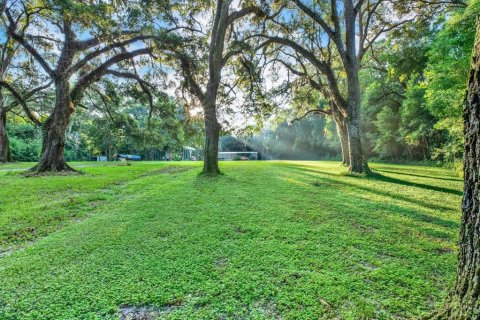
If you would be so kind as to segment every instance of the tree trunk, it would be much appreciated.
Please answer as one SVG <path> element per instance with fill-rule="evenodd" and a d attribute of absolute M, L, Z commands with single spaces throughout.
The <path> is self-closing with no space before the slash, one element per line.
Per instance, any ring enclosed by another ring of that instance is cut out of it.
<path fill-rule="evenodd" d="M 361 140 L 360 127 L 360 122 L 356 119 L 350 119 L 347 125 L 348 138 L 349 156 L 350 162 L 349 167 L 349 171 L 353 173 L 369 173 L 369 170 L 367 162 L 364 156 Z"/>
<path fill-rule="evenodd" d="M 349 171 L 355 173 L 370 173 L 370 170 L 368 166 L 367 160 L 364 154 L 362 145 L 361 136 L 360 106 L 361 102 L 360 95 L 360 86 L 358 72 L 358 65 L 353 62 L 348 71 L 348 109 L 347 128 L 348 138 L 349 156 L 350 162 L 349 167 Z"/>
<path fill-rule="evenodd" d="M 353 0 L 343 0 L 344 10 L 343 10 L 345 22 L 345 50 L 344 57 L 342 58 L 345 71 L 347 75 L 348 93 L 347 105 L 348 109 L 347 125 L 350 161 L 349 171 L 355 173 L 370 173 L 366 158 L 363 151 L 361 136 L 361 123 L 360 108 L 361 102 L 359 73 L 360 65 L 360 61 L 357 56 L 356 37 L 357 37 L 356 12 Z"/>
<path fill-rule="evenodd" d="M 346 123 L 345 123 L 340 120 L 335 118 L 337 133 L 339 137 L 342 154 L 342 165 L 348 166 L 350 163 L 349 155 L 348 136 L 348 132 Z"/>
<path fill-rule="evenodd" d="M 464 150 L 464 192 L 462 204 L 462 219 L 461 223 L 458 262 L 456 282 L 454 288 L 447 299 L 445 306 L 430 319 L 480 319 L 480 225 L 480 167 L 480 15 L 477 21 L 476 39 L 473 53 L 472 66 L 469 76 L 467 93 L 464 108 L 464 135 L 465 139 Z"/>
<path fill-rule="evenodd" d="M 231 4 L 232 0 L 217 0 L 217 3 L 213 28 L 209 46 L 209 55 L 208 59 L 209 67 L 209 79 L 207 84 L 205 96 L 202 100 L 204 110 L 205 124 L 205 152 L 203 174 L 213 176 L 217 176 L 220 172 L 218 164 L 218 151 L 219 135 L 221 127 L 217 119 L 217 113 L 216 106 L 218 89 L 221 79 L 221 74 L 224 63 L 224 48 L 229 12 L 229 8 Z"/>
<path fill-rule="evenodd" d="M 2 110 L 4 108 L 0 108 L 0 163 L 3 163 L 12 162 L 13 160 L 11 156 L 8 137 L 7 133 L 6 122 L 6 112 Z"/>
<path fill-rule="evenodd" d="M 219 141 L 220 125 L 217 120 L 216 114 L 216 110 L 215 101 L 206 101 L 204 105 L 205 123 L 205 138 L 204 157 L 204 161 L 203 174 L 213 176 L 217 176 L 220 172 L 218 164 L 218 147 Z"/>
<path fill-rule="evenodd" d="M 69 85 L 67 81 L 58 81 L 56 84 L 56 97 L 55 108 L 53 112 L 47 120 L 43 128 L 43 142 L 41 156 L 38 164 L 34 168 L 30 169 L 39 173 L 46 172 L 75 171 L 65 162 L 64 155 L 64 151 L 66 132 L 72 114 L 75 110 L 74 106 L 70 98 Z"/>

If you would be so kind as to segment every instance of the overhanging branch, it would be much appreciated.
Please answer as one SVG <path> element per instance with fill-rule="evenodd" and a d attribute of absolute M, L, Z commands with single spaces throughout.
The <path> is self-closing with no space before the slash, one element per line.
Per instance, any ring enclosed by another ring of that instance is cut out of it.
<path fill-rule="evenodd" d="M 125 60 L 133 58 L 137 56 L 144 55 L 152 53 L 152 48 L 145 48 L 127 52 L 123 52 L 117 55 L 112 57 L 103 63 L 92 71 L 88 73 L 79 79 L 77 83 L 72 90 L 71 95 L 72 101 L 76 102 L 80 101 L 85 89 L 93 83 L 99 80 L 109 70 L 108 68 L 117 63 Z"/>
<path fill-rule="evenodd" d="M 330 116 L 332 115 L 332 111 L 330 110 L 326 110 L 315 109 L 307 111 L 304 115 L 303 115 L 300 117 L 294 119 L 290 122 L 292 123 L 296 121 L 299 121 L 308 116 L 308 115 L 313 113 L 318 114 L 325 116 Z"/>
<path fill-rule="evenodd" d="M 138 75 L 134 73 L 128 72 L 119 71 L 108 69 L 105 73 L 105 74 L 109 74 L 114 76 L 117 77 L 136 80 L 137 81 L 144 92 L 148 97 L 150 108 L 149 116 L 148 119 L 150 120 L 154 107 L 153 100 L 153 96 L 149 88 L 150 84 L 144 80 Z"/>
<path fill-rule="evenodd" d="M 40 120 L 31 112 L 27 105 L 25 101 L 25 98 L 20 95 L 10 84 L 2 80 L 0 80 L 0 86 L 1 86 L 8 90 L 16 100 L 22 107 L 25 113 L 28 117 L 35 125 L 40 126 L 41 124 Z M 37 93 L 40 89 L 36 91 Z"/>
<path fill-rule="evenodd" d="M 5 11 L 7 18 L 9 22 L 9 26 L 7 28 L 7 32 L 10 36 L 27 50 L 38 62 L 49 76 L 53 79 L 56 75 L 55 72 L 37 50 L 21 35 L 15 32 L 16 23 L 10 13 L 10 10 L 6 7 Z M 26 24 L 28 24 L 28 20 Z"/>
<path fill-rule="evenodd" d="M 135 42 L 154 38 L 151 36 L 138 36 L 127 40 L 120 42 L 113 43 L 102 48 L 91 52 L 87 54 L 80 60 L 71 67 L 69 71 L 73 73 L 77 71 L 90 61 L 95 58 L 105 53 L 106 53 L 115 48 L 119 48 L 124 47 L 131 44 Z"/>

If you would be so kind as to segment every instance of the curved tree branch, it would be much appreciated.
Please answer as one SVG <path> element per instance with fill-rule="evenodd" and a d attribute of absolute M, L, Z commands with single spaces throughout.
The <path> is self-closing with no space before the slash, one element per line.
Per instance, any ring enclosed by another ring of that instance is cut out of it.
<path fill-rule="evenodd" d="M 332 111 L 330 110 L 326 110 L 315 109 L 307 111 L 304 115 L 303 115 L 300 117 L 294 119 L 290 122 L 292 123 L 296 121 L 299 121 L 308 116 L 308 115 L 313 113 L 318 114 L 325 116 L 330 116 L 332 115 Z"/>
<path fill-rule="evenodd" d="M 256 13 L 257 15 L 261 15 L 264 13 L 263 12 L 259 7 L 255 6 L 249 6 L 234 12 L 230 13 L 227 20 L 227 26 L 232 24 L 237 20 L 252 13 Z"/>
<path fill-rule="evenodd" d="M 21 35 L 15 32 L 16 24 L 12 17 L 8 8 L 6 8 L 5 11 L 7 18 L 9 22 L 9 26 L 7 28 L 7 34 L 9 35 L 21 45 L 35 58 L 45 71 L 51 78 L 55 78 L 56 74 L 55 72 L 48 63 L 36 49 Z M 27 27 L 25 25 L 24 29 Z M 26 24 L 28 24 L 28 20 Z"/>
<path fill-rule="evenodd" d="M 90 61 L 95 58 L 115 48 L 124 47 L 135 42 L 143 40 L 152 39 L 152 36 L 139 36 L 120 42 L 113 43 L 102 48 L 91 52 L 87 54 L 70 68 L 69 71 L 73 73 L 77 71 Z"/>
<path fill-rule="evenodd" d="M 71 99 L 75 102 L 80 101 L 85 90 L 89 86 L 93 83 L 99 80 L 102 76 L 106 74 L 109 69 L 108 68 L 117 63 L 126 60 L 133 58 L 140 55 L 146 55 L 152 53 L 152 48 L 145 48 L 127 52 L 123 52 L 117 55 L 112 57 L 103 63 L 92 71 L 86 74 L 80 78 L 74 87 L 71 92 Z"/>
<path fill-rule="evenodd" d="M 150 84 L 144 80 L 138 75 L 134 73 L 128 72 L 119 71 L 108 69 L 105 73 L 105 74 L 109 74 L 120 78 L 132 79 L 137 81 L 144 92 L 148 97 L 150 108 L 148 120 L 151 118 L 154 107 L 153 100 L 153 96 L 149 88 Z"/>
<path fill-rule="evenodd" d="M 22 107 L 25 113 L 28 117 L 35 125 L 40 126 L 41 124 L 40 120 L 31 112 L 26 103 L 26 99 L 19 94 L 10 84 L 2 80 L 0 80 L 0 86 L 1 86 L 8 90 L 16 100 Z M 38 89 L 40 90 L 34 91 L 37 92 L 42 89 Z M 49 83 L 48 86 L 50 85 Z"/>
<path fill-rule="evenodd" d="M 327 34 L 335 43 L 341 56 L 345 58 L 345 49 L 342 41 L 341 36 L 340 30 L 335 30 L 330 27 L 327 23 L 318 13 L 314 11 L 306 5 L 300 0 L 293 0 L 294 3 L 306 14 L 322 27 L 322 28 Z M 336 4 L 332 12 L 338 20 L 338 16 L 336 13 Z"/>
<path fill-rule="evenodd" d="M 327 79 L 328 85 L 333 95 L 340 105 L 346 105 L 345 100 L 340 92 L 334 72 L 329 64 L 317 58 L 314 53 L 306 49 L 292 40 L 285 38 L 280 37 L 276 37 L 264 36 L 267 40 L 261 46 L 267 46 L 270 44 L 275 43 L 289 47 L 301 55 L 316 67 Z"/>

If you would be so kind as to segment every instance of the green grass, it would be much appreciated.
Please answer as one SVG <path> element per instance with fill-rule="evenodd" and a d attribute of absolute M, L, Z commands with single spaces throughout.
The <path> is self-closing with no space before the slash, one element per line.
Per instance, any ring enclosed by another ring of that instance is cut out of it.
<path fill-rule="evenodd" d="M 416 166 L 374 164 L 375 176 L 368 178 L 348 176 L 337 162 L 224 162 L 221 168 L 225 174 L 217 178 L 199 177 L 199 163 L 134 163 L 131 167 L 79 164 L 85 175 L 71 176 L 24 177 L 11 169 L 28 168 L 28 163 L 0 167 L 0 238 L 3 255 L 0 259 L 0 319 L 118 319 L 120 307 L 143 307 L 163 319 L 366 319 L 402 319 L 426 314 L 440 304 L 453 280 L 456 267 L 456 242 L 459 226 L 462 181 L 444 169 Z"/>

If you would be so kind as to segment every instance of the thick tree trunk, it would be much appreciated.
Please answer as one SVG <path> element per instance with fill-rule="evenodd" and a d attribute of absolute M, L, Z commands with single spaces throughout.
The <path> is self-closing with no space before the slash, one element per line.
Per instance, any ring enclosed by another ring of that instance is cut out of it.
<path fill-rule="evenodd" d="M 468 89 L 464 109 L 464 135 L 465 139 L 464 152 L 464 192 L 462 204 L 462 219 L 461 223 L 458 262 L 456 282 L 454 288 L 450 294 L 443 309 L 432 317 L 432 319 L 480 319 L 480 191 L 480 17 L 477 17 L 477 29 L 471 69 L 468 81 Z"/>
<path fill-rule="evenodd" d="M 342 155 L 342 165 L 348 166 L 350 163 L 349 155 L 348 136 L 348 132 L 346 123 L 341 121 L 341 120 L 335 118 L 337 133 L 339 137 L 341 147 Z"/>
<path fill-rule="evenodd" d="M 43 128 L 43 142 L 41 155 L 39 163 L 31 170 L 40 173 L 45 172 L 74 171 L 65 161 L 64 156 L 64 152 L 66 133 L 70 120 L 71 115 L 75 110 L 74 106 L 70 98 L 69 86 L 67 81 L 58 81 L 56 84 L 56 97 L 55 108 L 53 112 L 47 120 Z"/>
<path fill-rule="evenodd" d="M 217 176 L 220 172 L 218 164 L 218 148 L 220 128 L 217 118 L 217 108 L 216 110 L 217 95 L 220 82 L 222 69 L 224 65 L 224 50 L 226 31 L 228 26 L 229 8 L 231 4 L 232 0 L 217 0 L 214 24 L 209 46 L 209 55 L 208 59 L 209 65 L 209 78 L 206 89 L 205 95 L 202 100 L 204 110 L 205 124 L 205 147 L 204 151 L 205 155 L 204 162 L 203 174 L 213 176 Z"/>
<path fill-rule="evenodd" d="M 6 125 L 6 112 L 1 109 L 3 108 L 0 108 L 0 163 L 4 163 L 11 162 L 13 161 L 10 150 L 8 137 Z"/>
<path fill-rule="evenodd" d="M 356 37 L 357 37 L 356 14 L 355 6 L 353 0 L 343 0 L 344 7 L 345 31 L 345 53 L 342 59 L 347 76 L 348 90 L 348 97 L 347 101 L 348 111 L 347 124 L 350 162 L 349 171 L 355 173 L 370 173 L 366 158 L 362 148 L 361 133 L 360 108 L 361 102 L 359 73 L 360 61 L 357 56 Z"/>
<path fill-rule="evenodd" d="M 361 135 L 360 98 L 360 87 L 358 73 L 358 66 L 353 63 L 349 70 L 348 79 L 348 110 L 349 116 L 347 120 L 348 145 L 349 149 L 349 156 L 350 162 L 349 167 L 349 171 L 355 173 L 371 173 L 364 153 L 361 139 Z"/>
<path fill-rule="evenodd" d="M 204 157 L 204 161 L 203 174 L 213 176 L 217 176 L 220 172 L 218 164 L 218 147 L 219 141 L 220 125 L 217 120 L 216 111 L 215 100 L 211 101 L 206 101 L 204 105 L 205 121 L 205 138 Z"/>
<path fill-rule="evenodd" d="M 361 139 L 360 122 L 358 119 L 351 119 L 347 124 L 349 155 L 350 162 L 349 167 L 349 171 L 355 173 L 369 173 L 370 171 L 366 160 L 363 151 Z"/>

